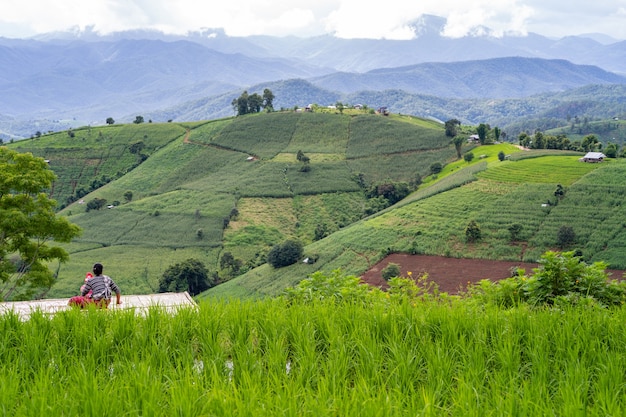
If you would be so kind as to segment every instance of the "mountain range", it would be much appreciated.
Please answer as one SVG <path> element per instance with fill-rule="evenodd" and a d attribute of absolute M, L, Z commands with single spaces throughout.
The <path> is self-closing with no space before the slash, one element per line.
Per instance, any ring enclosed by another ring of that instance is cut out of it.
<path fill-rule="evenodd" d="M 503 107 L 525 109 L 543 106 L 533 103 L 520 106 L 519 102 L 548 92 L 554 97 L 571 90 L 591 86 L 622 86 L 626 84 L 626 41 L 587 36 L 552 39 L 539 35 L 495 37 L 487 28 L 471 36 L 453 39 L 439 35 L 446 20 L 435 16 L 426 16 L 412 25 L 416 36 L 411 40 L 340 39 L 330 35 L 307 38 L 256 36 L 242 38 L 226 36 L 220 29 L 208 29 L 179 37 L 150 31 L 124 32 L 101 36 L 91 31 L 52 33 L 29 39 L 0 39 L 0 139 L 31 137 L 36 131 L 64 130 L 70 127 L 103 124 L 108 117 L 127 122 L 139 115 L 154 121 L 210 119 L 234 115 L 230 102 L 245 90 L 254 92 L 270 87 L 276 96 L 275 106 L 289 108 L 310 104 L 363 103 L 373 107 L 385 104 L 393 111 L 435 118 L 441 120 L 455 117 L 468 123 L 495 123 L 517 117 L 537 117 L 551 109 L 493 114 L 488 111 L 470 111 L 470 107 L 489 107 L 487 103 L 516 101 Z M 611 110 L 616 115 L 626 111 L 622 104 Z"/>

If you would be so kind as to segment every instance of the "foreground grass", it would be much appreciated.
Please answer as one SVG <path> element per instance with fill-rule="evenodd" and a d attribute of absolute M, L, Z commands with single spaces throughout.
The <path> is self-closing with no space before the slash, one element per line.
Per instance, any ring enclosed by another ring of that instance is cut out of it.
<path fill-rule="evenodd" d="M 584 307 L 561 310 L 532 310 L 526 307 L 509 310 L 480 306 L 467 300 L 451 300 L 447 302 L 388 303 L 385 297 L 366 306 L 328 303 L 288 305 L 280 300 L 204 302 L 196 309 L 185 309 L 172 316 L 154 308 L 144 317 L 136 317 L 129 311 L 69 311 L 50 318 L 36 314 L 26 323 L 11 315 L 0 316 L 0 414 L 15 416 L 63 415 L 154 415 L 377 416 L 434 415 L 467 416 L 502 415 L 623 415 L 626 411 L 625 381 L 626 335 L 623 331 L 626 308 L 608 309 Z"/>

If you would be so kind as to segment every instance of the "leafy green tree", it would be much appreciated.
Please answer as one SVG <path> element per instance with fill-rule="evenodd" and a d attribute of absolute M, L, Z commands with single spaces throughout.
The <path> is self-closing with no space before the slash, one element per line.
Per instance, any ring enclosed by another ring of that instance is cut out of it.
<path fill-rule="evenodd" d="M 275 98 L 275 97 L 273 93 L 270 89 L 266 88 L 263 92 L 263 106 L 266 111 L 274 111 L 273 102 Z"/>
<path fill-rule="evenodd" d="M 474 158 L 474 154 L 471 152 L 466 152 L 463 157 L 464 157 L 465 162 L 470 163 Z"/>
<path fill-rule="evenodd" d="M 249 96 L 247 91 L 244 91 L 238 98 L 234 99 L 231 103 L 233 107 L 233 109 L 238 116 L 244 115 L 248 113 L 248 96 Z"/>
<path fill-rule="evenodd" d="M 444 127 L 445 125 L 445 133 L 447 137 L 453 138 L 457 136 L 458 132 L 458 128 L 461 124 L 461 122 L 457 119 L 451 119 L 447 121 L 446 121 Z"/>
<path fill-rule="evenodd" d="M 502 151 L 501 150 L 498 154 L 498 160 L 500 161 L 504 161 L 506 157 L 505 153 Z"/>
<path fill-rule="evenodd" d="M 263 105 L 263 97 L 256 93 L 254 93 L 248 96 L 248 113 L 258 113 L 260 112 Z"/>
<path fill-rule="evenodd" d="M 135 124 L 139 124 L 144 123 L 144 117 L 142 116 L 136 116 L 136 119 L 132 122 Z"/>
<path fill-rule="evenodd" d="M 105 199 L 99 198 L 95 198 L 93 199 L 87 203 L 85 211 L 88 212 L 92 210 L 99 210 L 103 208 L 107 205 L 107 200 Z"/>
<path fill-rule="evenodd" d="M 0 146 L 0 300 L 9 299 L 19 291 L 21 297 L 31 297 L 37 289 L 49 289 L 54 281 L 54 277 L 46 265 L 55 260 L 62 262 L 67 261 L 68 255 L 66 251 L 58 247 L 49 246 L 50 241 L 67 242 L 81 233 L 80 227 L 70 223 L 65 217 L 56 216 L 54 210 L 57 202 L 47 197 L 47 193 L 56 177 L 43 158 L 34 157 L 31 153 L 20 153 Z"/>
<path fill-rule="evenodd" d="M 129 190 L 130 191 L 126 191 L 123 196 L 124 196 L 125 201 L 128 202 L 132 201 L 133 196 L 133 192 Z"/>
<path fill-rule="evenodd" d="M 603 152 L 607 157 L 612 158 L 616 158 L 618 154 L 618 149 L 616 144 L 610 143 L 609 142 Z"/>
<path fill-rule="evenodd" d="M 469 242 L 475 242 L 481 239 L 482 237 L 481 230 L 478 224 L 475 220 L 471 220 L 468 224 L 465 231 L 466 236 L 466 240 Z"/>
<path fill-rule="evenodd" d="M 557 233 L 557 244 L 560 248 L 564 248 L 576 242 L 576 235 L 572 227 L 567 225 L 562 225 L 559 229 Z"/>
<path fill-rule="evenodd" d="M 499 140 L 501 136 L 502 132 L 500 128 L 496 126 L 496 127 L 493 128 L 494 137 L 496 141 L 500 141 Z"/>
<path fill-rule="evenodd" d="M 365 195 L 370 199 L 374 198 L 383 197 L 387 201 L 387 205 L 392 205 L 406 197 L 410 193 L 410 189 L 407 183 L 402 182 L 396 183 L 390 181 L 387 181 L 373 185 Z"/>
<path fill-rule="evenodd" d="M 432 164 L 431 163 L 430 170 L 431 174 L 435 175 L 440 173 L 442 171 L 443 167 L 443 166 L 440 162 L 436 162 Z"/>
<path fill-rule="evenodd" d="M 113 125 L 115 122 L 113 118 L 112 117 L 108 117 L 106 120 L 106 124 L 109 125 Z"/>
<path fill-rule="evenodd" d="M 210 288 L 215 284 L 214 280 L 210 277 L 207 269 L 201 261 L 190 257 L 189 259 L 171 266 L 164 272 L 159 282 L 159 292 L 179 292 L 188 291 L 190 295 L 194 296 Z"/>
<path fill-rule="evenodd" d="M 301 242 L 294 240 L 287 240 L 281 244 L 274 245 L 270 250 L 267 257 L 268 263 L 275 268 L 278 268 L 294 264 L 303 256 L 303 246 Z"/>
<path fill-rule="evenodd" d="M 465 142 L 465 138 L 464 138 L 460 136 L 455 136 L 452 141 L 455 147 L 455 151 L 456 149 L 458 159 L 462 158 L 461 157 L 462 147 Z"/>
<path fill-rule="evenodd" d="M 478 134 L 481 145 L 484 145 L 487 141 L 487 136 L 490 130 L 490 126 L 489 125 L 484 123 L 480 123 L 477 128 L 477 134 Z"/>

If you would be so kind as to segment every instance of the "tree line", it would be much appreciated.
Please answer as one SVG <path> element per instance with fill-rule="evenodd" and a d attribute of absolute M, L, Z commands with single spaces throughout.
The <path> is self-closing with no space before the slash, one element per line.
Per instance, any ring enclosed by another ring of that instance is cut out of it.
<path fill-rule="evenodd" d="M 265 88 L 262 96 L 256 93 L 249 94 L 246 89 L 239 97 L 232 100 L 231 105 L 233 106 L 233 110 L 238 116 L 247 114 L 258 113 L 263 109 L 269 112 L 274 110 L 273 103 L 275 97 L 270 89 Z"/>

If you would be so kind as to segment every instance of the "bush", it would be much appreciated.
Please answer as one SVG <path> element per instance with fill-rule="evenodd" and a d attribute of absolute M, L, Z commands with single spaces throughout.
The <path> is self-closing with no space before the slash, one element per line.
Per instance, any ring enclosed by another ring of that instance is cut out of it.
<path fill-rule="evenodd" d="M 275 268 L 278 268 L 291 265 L 297 262 L 303 256 L 303 245 L 299 241 L 293 240 L 288 240 L 280 244 L 273 246 L 269 252 L 267 258 L 268 263 Z"/>
<path fill-rule="evenodd" d="M 214 285 L 213 279 L 209 277 L 208 270 L 202 262 L 196 259 L 190 258 L 183 262 L 170 266 L 163 274 L 159 282 L 159 292 L 177 292 L 188 291 L 190 295 L 194 296 L 210 288 Z"/>
<path fill-rule="evenodd" d="M 385 281 L 389 281 L 392 278 L 399 277 L 401 273 L 401 270 L 399 265 L 395 263 L 390 263 L 381 271 L 382 277 Z"/>
<path fill-rule="evenodd" d="M 590 265 L 585 263 L 573 252 L 565 252 L 561 253 L 549 251 L 543 254 L 539 262 L 541 266 L 534 269 L 532 276 L 526 276 L 523 269 L 518 270 L 517 276 L 495 282 L 484 280 L 468 289 L 468 295 L 484 302 L 506 307 L 511 307 L 517 305 L 521 302 L 526 302 L 536 306 L 552 305 L 557 306 L 583 304 L 598 304 L 602 306 L 617 306 L 623 304 L 626 299 L 626 281 L 609 280 L 605 270 L 607 266 L 604 262 L 596 262 Z"/>
<path fill-rule="evenodd" d="M 571 226 L 564 225 L 560 227 L 557 233 L 557 245 L 562 249 L 572 244 L 576 241 L 576 234 Z"/>
<path fill-rule="evenodd" d="M 481 231 L 479 226 L 475 220 L 471 220 L 468 224 L 465 231 L 467 241 L 470 242 L 475 242 L 481 239 L 482 237 Z"/>

